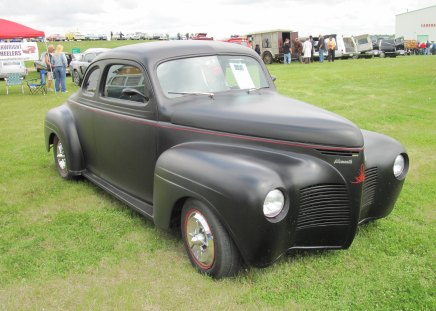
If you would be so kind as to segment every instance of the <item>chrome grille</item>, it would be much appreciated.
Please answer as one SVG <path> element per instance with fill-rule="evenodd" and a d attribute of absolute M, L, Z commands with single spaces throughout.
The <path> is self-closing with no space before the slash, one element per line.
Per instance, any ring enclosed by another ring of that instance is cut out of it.
<path fill-rule="evenodd" d="M 304 188 L 300 190 L 300 206 L 297 223 L 297 230 L 318 227 L 345 225 L 349 225 L 351 221 L 351 216 L 349 196 L 345 186 L 340 184 L 325 184 L 323 185 L 316 185 Z"/>

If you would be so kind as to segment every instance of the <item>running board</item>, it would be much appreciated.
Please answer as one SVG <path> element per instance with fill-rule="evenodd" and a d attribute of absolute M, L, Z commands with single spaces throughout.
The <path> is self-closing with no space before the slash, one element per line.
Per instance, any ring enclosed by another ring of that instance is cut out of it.
<path fill-rule="evenodd" d="M 109 193 L 121 201 L 125 203 L 134 210 L 147 217 L 153 221 L 153 207 L 149 204 L 134 197 L 119 189 L 92 173 L 87 171 L 82 173 L 82 175 L 93 183 Z"/>

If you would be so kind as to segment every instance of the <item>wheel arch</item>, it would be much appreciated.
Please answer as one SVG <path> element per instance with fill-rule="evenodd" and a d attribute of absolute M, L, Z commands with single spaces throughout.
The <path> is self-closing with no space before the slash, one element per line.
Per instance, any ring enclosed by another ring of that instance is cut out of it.
<path fill-rule="evenodd" d="M 63 144 L 67 157 L 67 166 L 70 172 L 75 175 L 80 175 L 85 168 L 85 164 L 82 150 L 79 138 L 71 112 L 64 105 L 59 107 L 58 107 L 51 110 L 47 113 L 45 121 L 45 134 L 46 150 L 49 152 L 53 143 L 55 135 L 60 139 Z"/>

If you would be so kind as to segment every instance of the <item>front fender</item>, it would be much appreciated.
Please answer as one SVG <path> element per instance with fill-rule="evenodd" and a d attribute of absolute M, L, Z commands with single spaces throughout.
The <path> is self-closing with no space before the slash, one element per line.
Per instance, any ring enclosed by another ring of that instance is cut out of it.
<path fill-rule="evenodd" d="M 363 191 L 362 202 L 359 221 L 364 222 L 367 220 L 381 218 L 387 216 L 392 210 L 401 191 L 409 165 L 409 159 L 405 148 L 397 141 L 385 135 L 369 131 L 362 130 L 364 140 L 365 156 L 366 178 Z M 395 159 L 401 153 L 406 159 L 406 171 L 403 177 L 398 179 L 393 175 L 393 167 Z"/>
<path fill-rule="evenodd" d="M 184 198 L 191 197 L 201 200 L 209 206 L 227 230 L 247 263 L 254 266 L 264 266 L 273 262 L 296 243 L 296 227 L 299 199 L 299 190 L 304 187 L 325 182 L 339 184 L 345 184 L 344 180 L 335 168 L 318 158 L 295 153 L 277 153 L 271 150 L 263 150 L 244 148 L 239 146 L 202 143 L 187 143 L 172 148 L 164 152 L 157 161 L 154 183 L 154 220 L 157 226 L 164 229 L 169 229 L 174 207 Z M 283 212 L 273 219 L 267 219 L 263 214 L 263 203 L 267 193 L 276 188 L 280 189 L 285 193 L 286 203 Z M 354 238 L 354 230 L 348 234 Z"/>
<path fill-rule="evenodd" d="M 85 169 L 84 159 L 80 142 L 75 125 L 74 119 L 71 112 L 66 105 L 64 105 L 52 109 L 47 112 L 45 120 L 45 138 L 46 150 L 49 152 L 55 135 L 62 141 L 67 157 L 67 167 L 71 173 L 78 175 Z"/>

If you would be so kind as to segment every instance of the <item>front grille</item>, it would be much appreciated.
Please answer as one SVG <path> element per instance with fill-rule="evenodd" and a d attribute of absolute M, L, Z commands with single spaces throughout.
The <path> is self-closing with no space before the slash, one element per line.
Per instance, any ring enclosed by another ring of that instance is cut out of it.
<path fill-rule="evenodd" d="M 321 154 L 329 156 L 333 156 L 348 157 L 358 156 L 359 152 L 354 151 L 338 150 L 321 149 L 317 149 Z"/>
<path fill-rule="evenodd" d="M 378 176 L 377 167 L 373 167 L 375 168 L 367 168 L 365 171 L 365 181 L 363 186 L 362 199 L 362 207 L 360 208 L 364 209 L 369 206 L 373 204 L 375 199 L 375 191 L 377 187 L 377 182 Z"/>
<path fill-rule="evenodd" d="M 307 187 L 300 190 L 300 207 L 297 222 L 297 230 L 319 227 L 345 225 L 348 226 L 351 222 L 351 216 L 349 196 L 346 189 L 345 185 L 337 184 L 326 184 Z"/>

